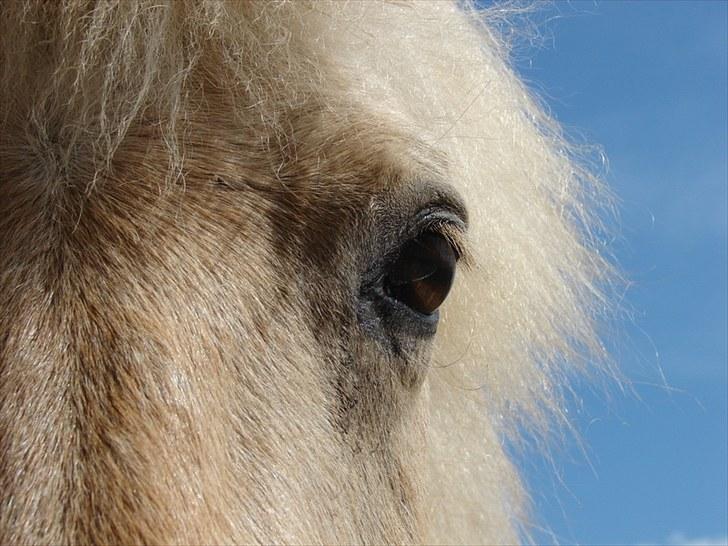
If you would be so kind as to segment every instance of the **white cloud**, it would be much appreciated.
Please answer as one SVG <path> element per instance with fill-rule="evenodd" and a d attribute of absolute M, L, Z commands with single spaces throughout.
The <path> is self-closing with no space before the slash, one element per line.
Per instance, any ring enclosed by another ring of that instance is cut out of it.
<path fill-rule="evenodd" d="M 678 532 L 673 532 L 668 536 L 666 543 L 669 546 L 728 546 L 728 536 L 718 537 L 719 536 L 709 537 L 689 537 L 682 533 Z"/>

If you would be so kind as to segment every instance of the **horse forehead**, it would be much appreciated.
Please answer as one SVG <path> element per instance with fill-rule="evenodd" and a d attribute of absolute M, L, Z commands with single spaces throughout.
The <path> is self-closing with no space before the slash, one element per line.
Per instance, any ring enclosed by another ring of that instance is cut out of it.
<path fill-rule="evenodd" d="M 463 210 L 462 201 L 450 186 L 449 162 L 445 153 L 402 127 L 401 122 L 366 104 L 331 102 L 321 98 L 292 109 L 281 109 L 286 123 L 276 127 L 258 127 L 254 119 L 260 115 L 254 108 L 248 113 L 250 123 L 257 131 L 214 122 L 218 109 L 211 115 L 206 111 L 195 125 L 202 125 L 202 134 L 218 133 L 214 139 L 194 137 L 188 155 L 189 163 L 205 177 L 214 172 L 219 176 L 219 181 L 234 188 L 248 189 L 266 196 L 280 207 L 300 213 L 320 214 L 328 210 L 369 207 L 380 197 L 378 206 L 400 207 L 407 201 L 415 200 L 423 192 L 447 195 Z M 261 139 L 261 133 L 272 137 Z"/>

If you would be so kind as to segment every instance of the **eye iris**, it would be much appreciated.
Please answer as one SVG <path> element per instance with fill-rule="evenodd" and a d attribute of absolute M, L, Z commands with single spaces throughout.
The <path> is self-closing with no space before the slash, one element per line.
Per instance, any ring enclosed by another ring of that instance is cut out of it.
<path fill-rule="evenodd" d="M 397 260 L 391 267 L 385 282 L 385 289 L 389 296 L 400 301 L 419 313 L 428 315 L 434 313 L 446 298 L 452 284 L 457 260 L 457 256 L 451 244 L 441 235 L 431 232 L 427 232 L 404 245 Z"/>

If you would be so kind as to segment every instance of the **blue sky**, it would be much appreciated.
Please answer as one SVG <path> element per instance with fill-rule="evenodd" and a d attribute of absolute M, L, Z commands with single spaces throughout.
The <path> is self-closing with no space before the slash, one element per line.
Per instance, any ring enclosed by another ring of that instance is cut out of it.
<path fill-rule="evenodd" d="M 602 146 L 610 163 L 605 176 L 619 198 L 620 217 L 613 246 L 617 258 L 631 284 L 626 297 L 630 312 L 611 344 L 616 360 L 633 383 L 634 394 L 613 388 L 607 393 L 581 386 L 572 411 L 586 452 L 574 441 L 553 451 L 554 465 L 529 456 L 525 461 L 534 501 L 544 523 L 563 544 L 723 544 L 728 534 L 728 497 L 726 303 L 726 213 L 727 87 L 727 2 L 556 2 L 535 15 L 544 42 L 536 49 L 517 49 L 517 69 L 573 136 Z M 536 534 L 542 542 L 553 540 L 546 531 Z"/>

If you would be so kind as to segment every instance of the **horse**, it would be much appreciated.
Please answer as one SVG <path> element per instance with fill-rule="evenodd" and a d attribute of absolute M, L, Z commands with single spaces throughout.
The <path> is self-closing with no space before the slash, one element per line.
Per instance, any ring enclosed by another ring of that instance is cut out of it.
<path fill-rule="evenodd" d="M 510 449 L 524 434 L 539 437 L 564 421 L 563 394 L 573 373 L 589 372 L 604 355 L 598 327 L 610 305 L 606 290 L 614 272 L 600 234 L 600 214 L 610 197 L 598 177 L 512 69 L 504 22 L 508 6 L 479 7 L 461 2 L 228 2 L 213 0 L 9 0 L 0 5 L 0 544 L 512 543 L 527 539 L 530 505 Z"/>

